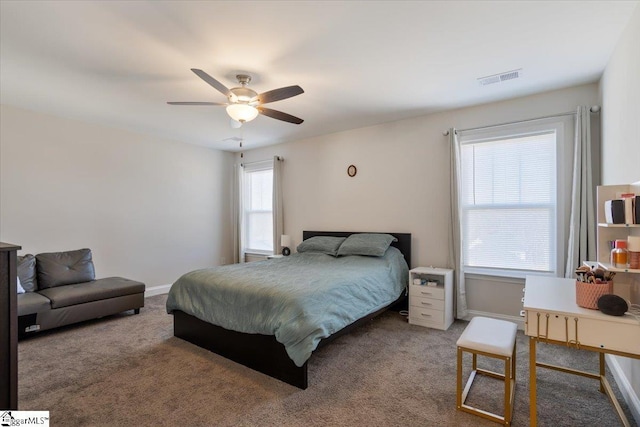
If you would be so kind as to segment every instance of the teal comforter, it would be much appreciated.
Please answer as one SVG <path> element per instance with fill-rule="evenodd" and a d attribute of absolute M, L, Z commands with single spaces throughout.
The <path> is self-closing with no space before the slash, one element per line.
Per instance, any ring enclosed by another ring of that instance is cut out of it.
<path fill-rule="evenodd" d="M 235 331 L 276 336 L 276 340 L 284 345 L 289 356 L 297 366 L 302 366 L 322 339 L 329 336 L 357 320 L 389 304 L 398 298 L 405 288 L 408 280 L 408 268 L 403 256 L 396 248 L 390 247 L 383 257 L 349 256 L 336 258 L 332 256 L 318 253 L 297 253 L 283 258 L 197 270 L 184 275 L 173 284 L 169 293 L 166 307 L 168 313 L 179 310 L 210 323 Z"/>

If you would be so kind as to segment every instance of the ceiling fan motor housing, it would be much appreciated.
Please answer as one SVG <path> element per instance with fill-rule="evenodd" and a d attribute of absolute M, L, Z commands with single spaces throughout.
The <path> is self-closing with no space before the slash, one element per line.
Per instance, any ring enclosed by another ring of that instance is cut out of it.
<path fill-rule="evenodd" d="M 255 105 L 258 104 L 257 92 L 245 86 L 237 87 L 230 89 L 229 98 L 230 103 L 239 103 Z"/>

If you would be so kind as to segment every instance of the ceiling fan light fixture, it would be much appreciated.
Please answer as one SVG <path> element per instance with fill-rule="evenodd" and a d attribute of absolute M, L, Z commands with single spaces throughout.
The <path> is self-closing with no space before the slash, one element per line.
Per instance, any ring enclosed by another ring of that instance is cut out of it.
<path fill-rule="evenodd" d="M 226 107 L 226 110 L 229 116 L 234 120 L 238 122 L 243 123 L 251 121 L 256 118 L 259 113 L 257 109 L 251 105 L 243 104 L 231 104 Z"/>

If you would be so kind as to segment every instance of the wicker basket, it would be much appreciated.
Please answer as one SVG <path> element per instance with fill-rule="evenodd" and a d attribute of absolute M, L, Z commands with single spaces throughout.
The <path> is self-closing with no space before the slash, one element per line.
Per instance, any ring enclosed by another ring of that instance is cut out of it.
<path fill-rule="evenodd" d="M 613 281 L 609 281 L 604 283 L 591 283 L 576 281 L 576 302 L 578 306 L 590 309 L 598 309 L 597 304 L 598 299 L 603 295 L 613 293 Z"/>

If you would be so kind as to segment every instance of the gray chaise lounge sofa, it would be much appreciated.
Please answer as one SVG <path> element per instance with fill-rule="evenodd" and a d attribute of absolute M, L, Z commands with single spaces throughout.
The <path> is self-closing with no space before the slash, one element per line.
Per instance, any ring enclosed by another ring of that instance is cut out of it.
<path fill-rule="evenodd" d="M 19 335 L 24 336 L 32 332 L 45 330 L 87 320 L 132 310 L 137 314 L 144 305 L 145 284 L 120 277 L 111 277 L 95 280 L 95 272 L 90 248 L 72 251 L 40 254 L 34 256 L 29 254 L 18 257 L 18 278 L 25 293 L 18 294 Z"/>

